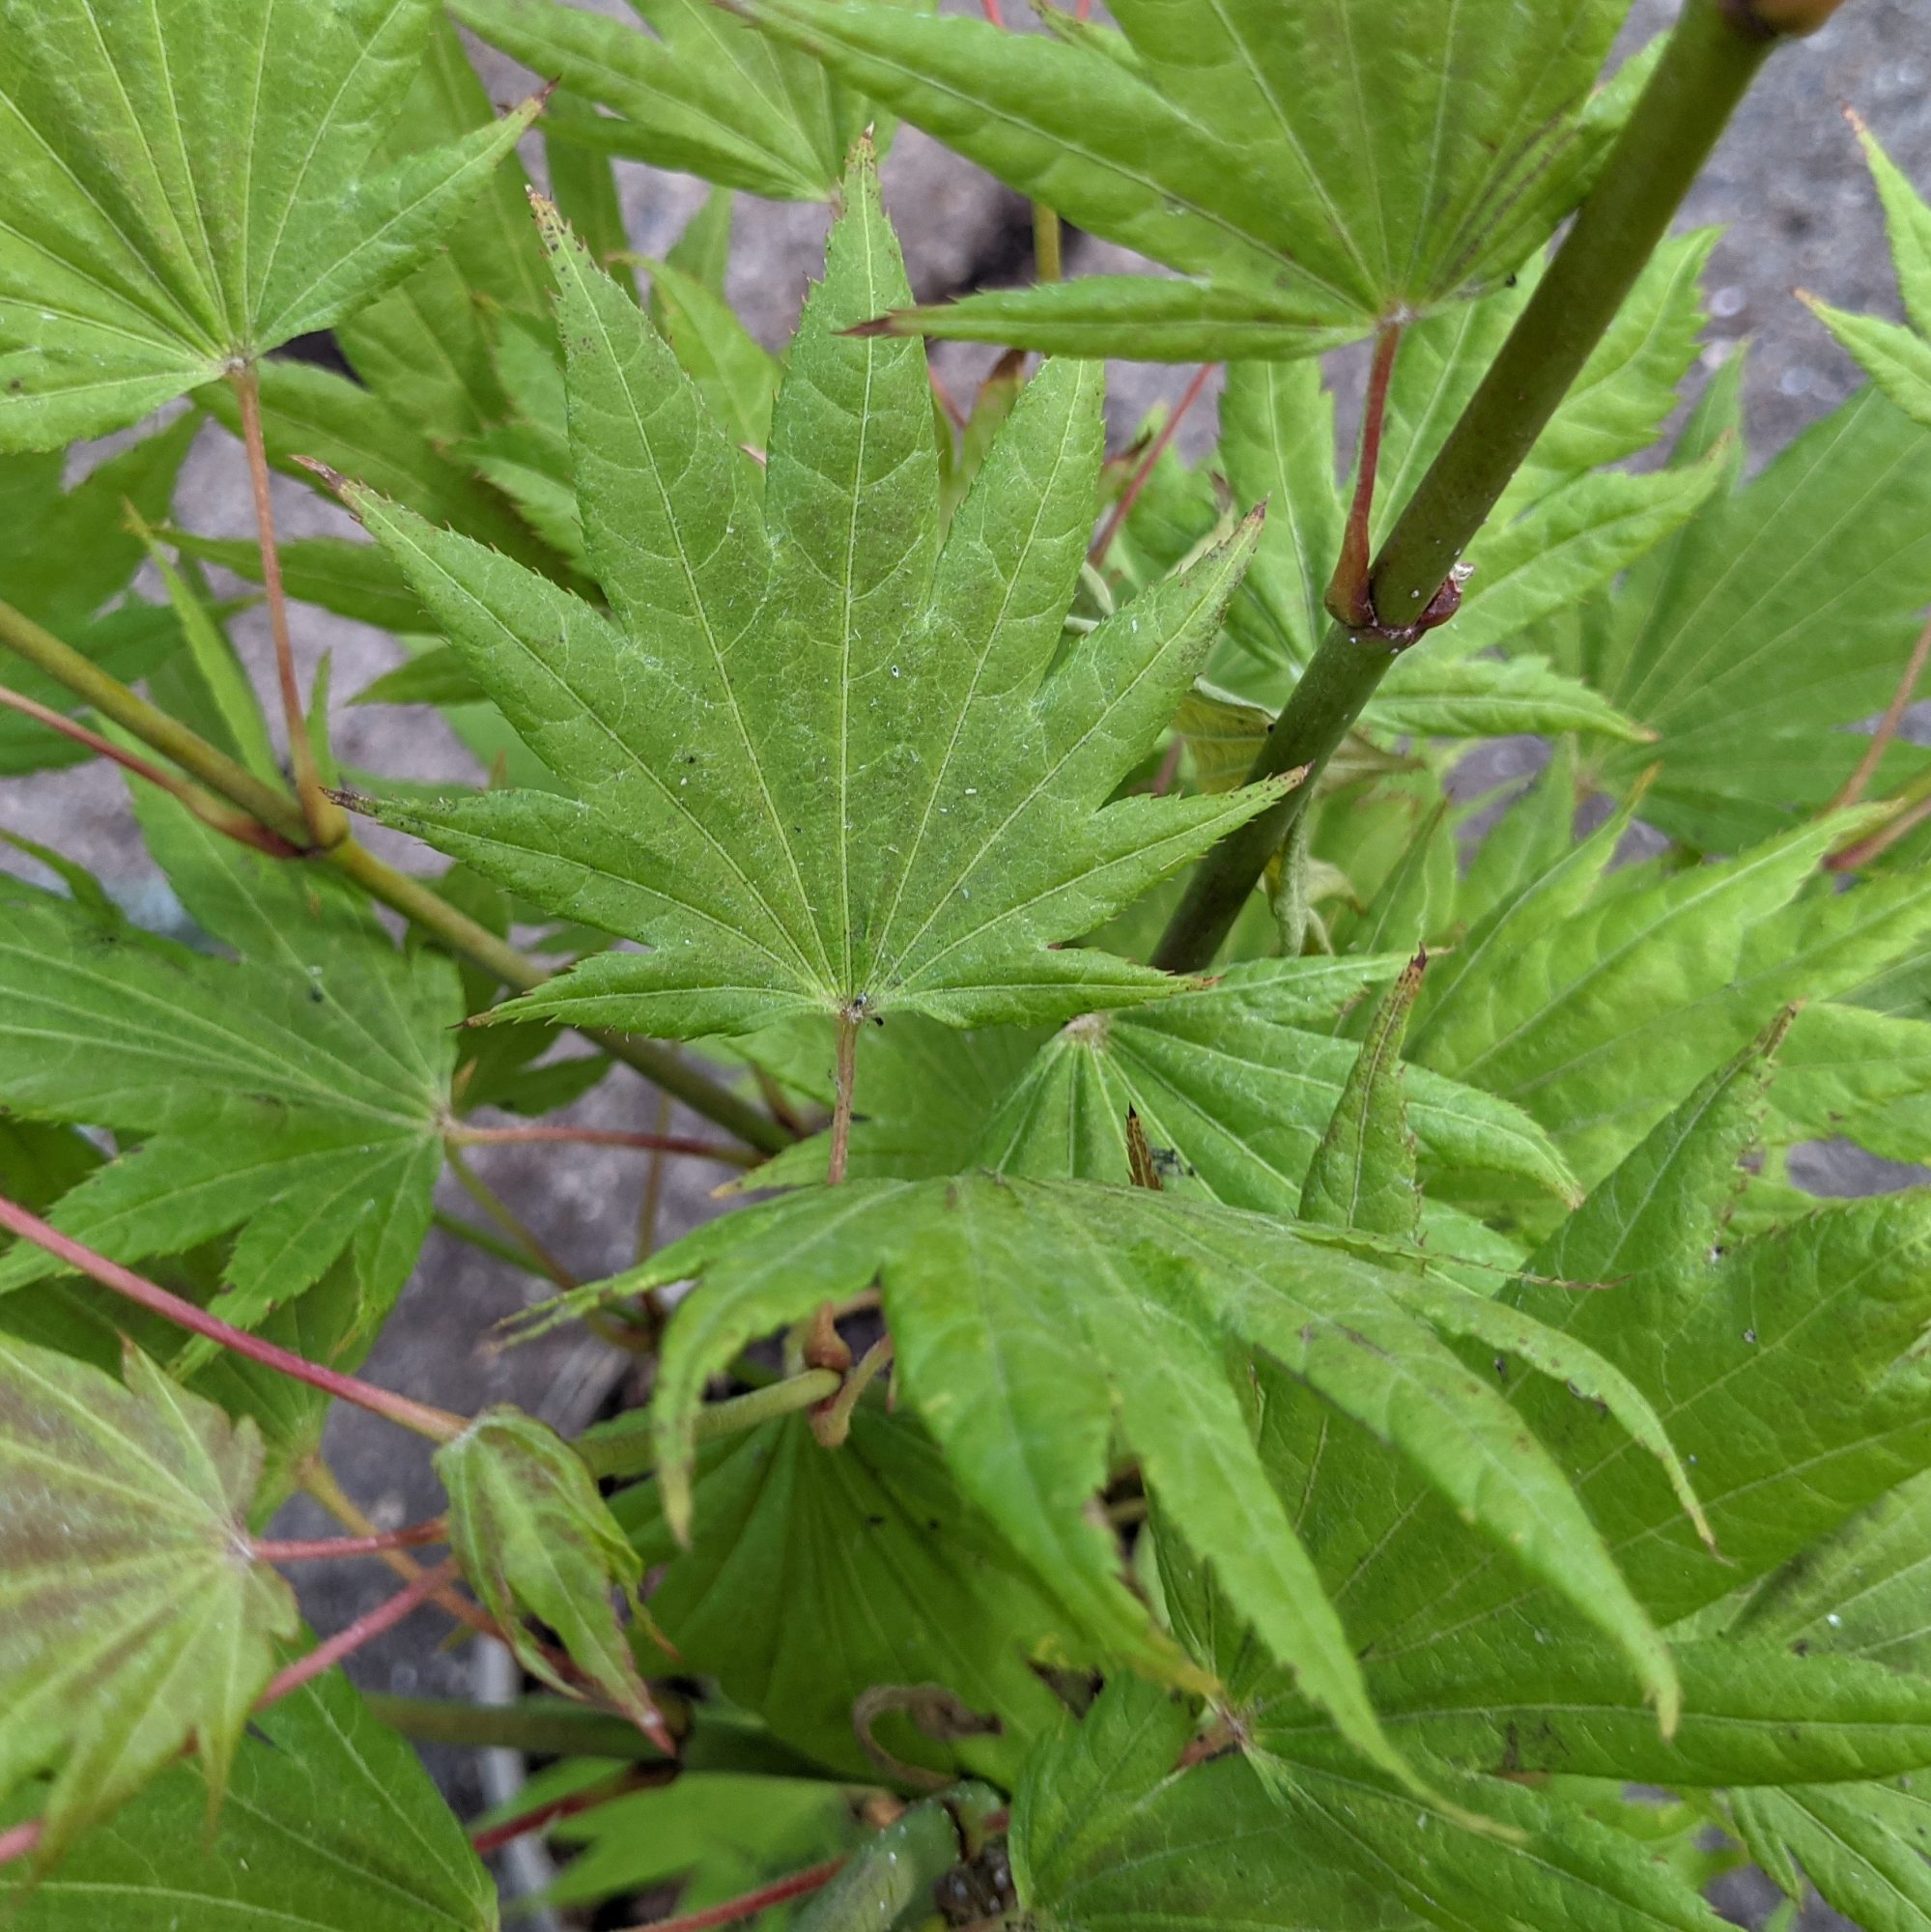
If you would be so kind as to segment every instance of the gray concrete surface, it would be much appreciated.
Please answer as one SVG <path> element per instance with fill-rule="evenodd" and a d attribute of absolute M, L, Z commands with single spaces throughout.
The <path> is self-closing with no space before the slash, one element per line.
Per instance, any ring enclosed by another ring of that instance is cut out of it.
<path fill-rule="evenodd" d="M 1754 340 L 1746 393 L 1751 433 L 1759 451 L 1773 448 L 1849 393 L 1854 370 L 1790 292 L 1801 284 L 1853 308 L 1898 312 L 1874 196 L 1839 106 L 1855 102 L 1909 174 L 1931 185 L 1931 25 L 1920 0 L 1855 0 L 1815 41 L 1778 56 L 1690 199 L 1688 220 L 1727 225 L 1712 266 L 1712 365 L 1746 335 Z M 512 1271 L 438 1235 L 370 1368 L 376 1378 L 459 1409 L 503 1399 L 577 1420 L 609 1374 L 602 1351 L 561 1340 L 500 1356 L 487 1348 L 488 1325 L 523 1302 L 530 1285 Z M 1022 279 L 1030 262 L 1023 204 L 912 129 L 904 131 L 887 166 L 887 191 L 919 297 L 935 299 L 991 279 Z M 562 1157 L 519 1151 L 490 1169 L 503 1190 L 582 1275 L 604 1272 L 627 1261 L 640 1164 L 633 1157 L 574 1151 Z M 0 785 L 0 824 L 54 843 L 91 865 L 131 904 L 161 906 L 116 778 L 98 766 Z M 775 345 L 786 335 L 822 244 L 822 211 L 741 200 L 731 294 L 756 333 Z M 328 1450 L 348 1487 L 386 1520 L 407 1520 L 434 1510 L 437 1493 L 415 1444 L 351 1411 L 331 1428 Z M 434 713 L 339 709 L 335 726 L 340 753 L 352 763 L 418 778 L 460 778 L 470 764 Z M 238 449 L 211 429 L 190 457 L 178 514 L 202 530 L 246 534 L 251 527 Z M 468 1682 L 464 1658 L 435 1649 L 435 1621 L 422 1618 L 355 1663 L 364 1681 L 409 1690 L 457 1694 Z M 304 611 L 298 629 L 303 660 L 333 654 L 337 694 L 352 693 L 394 660 L 394 645 L 367 630 Z M 625 206 L 634 240 L 644 252 L 661 252 L 701 197 L 696 185 L 624 165 Z M 306 1604 L 319 1626 L 335 1628 L 385 1588 L 381 1573 L 314 1574 Z M 1122 433 L 1156 401 L 1177 395 L 1189 371 L 1139 366 L 1114 370 L 1114 425 Z M 584 1106 L 603 1124 L 647 1122 L 653 1102 L 633 1076 L 619 1072 Z M 345 528 L 342 519 L 303 489 L 277 483 L 277 514 L 290 534 Z M 672 1229 L 702 1214 L 712 1176 L 684 1171 L 675 1179 L 666 1220 Z M 946 345 L 935 359 L 954 392 L 969 392 L 991 353 Z M 238 624 L 241 645 L 267 689 L 267 627 L 253 614 Z M 1119 265 L 1119 251 L 1075 236 L 1067 265 L 1076 273 Z M 1667 24 L 1671 0 L 1635 0 L 1628 43 Z M 485 57 L 494 89 L 505 100 L 524 90 L 507 63 Z M 1182 446 L 1197 451 L 1211 436 L 1207 411 L 1187 425 Z M 439 1764 L 462 1805 L 474 1797 L 456 1764 Z"/>

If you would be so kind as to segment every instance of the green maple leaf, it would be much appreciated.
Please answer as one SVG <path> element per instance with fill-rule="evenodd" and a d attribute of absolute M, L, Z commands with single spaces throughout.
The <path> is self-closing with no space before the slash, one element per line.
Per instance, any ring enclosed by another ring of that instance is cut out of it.
<path fill-rule="evenodd" d="M 56 1772 L 43 1807 L 40 1860 L 50 1860 L 90 1821 L 115 1808 L 193 1739 L 216 1803 L 256 1697 L 275 1664 L 275 1641 L 297 1634 L 294 1596 L 276 1573 L 253 1562 L 246 1537 L 246 1512 L 262 1463 L 258 1433 L 171 1381 L 138 1350 L 127 1350 L 124 1382 L 63 1355 L 0 1337 L 0 1798 L 39 1772 Z"/>
<path fill-rule="evenodd" d="M 776 1736 L 850 1777 L 876 1778 L 884 1751 L 888 1763 L 1009 1779 L 1030 1745 L 1052 1731 L 1061 1706 L 1026 1660 L 1080 1655 L 1061 1616 L 983 1514 L 959 1492 L 930 1436 L 911 1420 L 860 1404 L 839 1452 L 825 1454 L 801 1416 L 700 1447 L 693 1486 L 692 1546 L 682 1550 L 668 1529 L 659 1484 L 634 1484 L 611 1503 L 647 1567 L 661 1571 L 650 1612 L 686 1671 L 717 1677 L 728 1696 L 765 1716 Z M 938 1687 L 984 1722 L 934 1737 L 902 1703 L 880 1700 L 863 1735 L 854 1727 L 854 1708 L 882 1690 L 914 1690 Z M 838 1605 L 864 1602 L 867 1615 L 849 1621 Z"/>
<path fill-rule="evenodd" d="M 1368 988 L 1400 973 L 1400 956 L 1246 961 L 1221 973 L 1212 986 L 1121 1014 L 1080 1017 L 1045 1040 L 1017 1029 L 962 1037 L 912 1022 L 888 1029 L 867 1062 L 861 1115 L 851 1132 L 848 1173 L 853 1178 L 924 1179 L 983 1168 L 1037 1179 L 1085 1179 L 1125 1185 L 1130 1178 L 1126 1116 L 1137 1114 L 1169 1190 L 1291 1219 L 1300 1214 L 1311 1169 L 1359 1066 L 1357 1046 L 1334 1033 L 1337 1016 Z M 1431 1175 L 1480 1186 L 1507 1174 L 1566 1201 L 1580 1198 L 1572 1171 L 1548 1135 L 1520 1109 L 1480 1089 L 1404 1065 L 1405 1116 Z M 1431 1252 L 1486 1293 L 1523 1261 L 1521 1246 L 1445 1201 L 1418 1200 Z M 822 1135 L 790 1148 L 756 1172 L 758 1186 L 822 1180 L 827 1155 Z"/>
<path fill-rule="evenodd" d="M 457 0 L 452 10 L 463 23 L 528 67 L 612 111 L 568 115 L 557 128 L 562 139 L 757 194 L 791 200 L 823 200 L 835 195 L 848 150 L 876 116 L 871 104 L 807 56 L 763 38 L 706 0 L 639 0 L 636 8 L 650 32 L 557 0 Z"/>
<path fill-rule="evenodd" d="M 1922 1932 L 1931 1922 L 1931 1871 L 1923 1852 L 1931 1830 L 1931 1808 L 1907 1776 L 1892 1783 L 1842 1783 L 1736 1789 L 1728 1795 L 1729 1815 L 1751 1857 L 1791 1898 L 1807 1902 L 1811 1889 L 1865 1932 Z"/>
<path fill-rule="evenodd" d="M 321 10 L 260 0 L 46 0 L 0 19 L 0 162 L 9 182 L 9 224 L 0 239 L 0 449 L 43 449 L 116 428 L 299 334 L 327 327 L 414 270 L 535 114 L 535 102 L 458 142 L 372 171 L 370 154 L 402 103 L 433 21 L 433 0 L 347 0 Z"/>
<path fill-rule="evenodd" d="M 1361 1748 L 1398 1776 L 1408 1775 L 1382 1736 L 1348 1635 L 1316 1579 L 1290 1514 L 1264 1481 L 1240 1393 L 1257 1350 L 1388 1442 L 1450 1501 L 1615 1642 L 1667 1721 L 1675 1699 L 1669 1662 L 1613 1569 L 1597 1558 L 1595 1530 L 1519 1428 L 1494 1432 L 1507 1404 L 1440 1339 L 1507 1324 L 1512 1345 L 1603 1401 L 1675 1467 L 1642 1401 L 1589 1354 L 1482 1297 L 1361 1262 L 1263 1216 L 1131 1189 L 979 1178 L 920 1183 L 862 1182 L 801 1194 L 725 1219 L 560 1309 L 697 1274 L 705 1284 L 672 1322 L 662 1363 L 656 1417 L 667 1518 L 688 1529 L 695 1414 L 708 1378 L 753 1337 L 880 1280 L 903 1394 L 941 1445 L 958 1482 L 1091 1642 L 1170 1678 L 1191 1675 L 1121 1582 L 1115 1539 L 1087 1512 L 1116 1426 L 1140 1456 L 1150 1488 L 1305 1692 Z"/>
<path fill-rule="evenodd" d="M 554 1907 L 585 1906 L 674 1886 L 680 1912 L 691 1913 L 724 1904 L 790 1874 L 876 1840 L 856 1820 L 840 1787 L 812 1775 L 781 1776 L 724 1770 L 701 1773 L 686 1770 L 667 1785 L 631 1792 L 556 1821 L 551 1842 L 571 1848 L 571 1861 L 545 1889 L 545 1899 Z M 583 1780 L 583 1760 L 565 1760 L 555 1771 Z M 525 1789 L 539 1803 L 535 1778 Z"/>
<path fill-rule="evenodd" d="M 386 807 L 384 814 L 546 909 L 647 944 L 651 951 L 601 953 L 508 1009 L 688 1037 L 748 1031 L 796 1011 L 867 1018 L 919 1010 L 953 1024 L 1057 1018 L 1172 991 L 1166 977 L 1092 950 L 1058 950 L 1277 797 L 1271 785 L 1218 799 L 1109 798 L 1163 728 L 1207 645 L 1253 541 L 1249 532 L 1069 646 L 1062 630 L 1091 533 L 1101 444 L 1100 376 L 1090 364 L 1050 365 L 1028 388 L 940 548 L 939 485 L 923 352 L 916 343 L 852 339 L 838 332 L 904 287 L 868 152 L 860 147 L 821 286 L 812 294 L 774 409 L 768 474 L 734 444 L 635 304 L 553 229 L 577 482 L 588 556 L 613 615 L 353 484 L 344 491 L 502 711 L 569 793 L 496 792 L 447 804 Z"/>
<path fill-rule="evenodd" d="M 364 900 L 327 876 L 257 855 L 214 834 L 169 801 L 151 794 L 137 800 L 150 844 L 195 919 L 241 956 L 213 957 L 142 933 L 103 907 L 54 896 L 12 879 L 0 884 L 0 1102 L 26 1118 L 114 1128 L 130 1145 L 64 1196 L 50 1217 L 64 1231 L 124 1263 L 179 1252 L 235 1229 L 241 1232 L 224 1266 L 220 1313 L 247 1326 L 317 1281 L 345 1250 L 354 1261 L 364 1330 L 380 1322 L 407 1279 L 427 1228 L 442 1146 L 461 1002 L 454 968 L 434 952 L 400 952 Z M 60 1270 L 54 1259 L 21 1242 L 0 1261 L 0 1287 L 11 1289 Z"/>
<path fill-rule="evenodd" d="M 211 1829 L 206 1780 L 190 1764 L 170 1767 L 114 1816 L 88 1833 L 51 1871 L 8 1889 L 13 1866 L 0 1873 L 0 1896 L 17 1932 L 98 1932 L 107 1898 L 121 1932 L 254 1932 L 269 1925 L 300 1925 L 307 1932 L 497 1932 L 497 1889 L 410 1744 L 379 1719 L 339 1670 L 327 1673 L 252 1718 L 234 1759 L 222 1810 Z"/>
<path fill-rule="evenodd" d="M 836 74 L 1079 225 L 1196 278 L 1092 277 L 909 312 L 896 327 L 1084 355 L 1185 360 L 1304 355 L 1496 287 L 1548 237 L 1583 193 L 1616 116 L 1613 106 L 1591 112 L 1589 93 L 1626 10 L 1614 0 L 1567 0 L 1526 12 L 1503 0 L 1416 11 L 1393 0 L 1286 10 L 1263 0 L 1125 0 L 1113 11 L 1125 35 L 1092 29 L 1041 38 L 858 0 L 732 0 L 735 8 L 777 38 L 817 54 Z"/>

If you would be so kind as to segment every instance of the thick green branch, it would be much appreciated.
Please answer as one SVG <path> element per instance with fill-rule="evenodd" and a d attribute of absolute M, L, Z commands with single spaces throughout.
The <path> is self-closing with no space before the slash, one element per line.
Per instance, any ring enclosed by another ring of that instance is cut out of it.
<path fill-rule="evenodd" d="M 259 778 L 13 607 L 0 601 L 0 642 L 291 845 L 306 852 L 312 843 L 307 819 L 297 798 Z M 535 989 L 550 977 L 543 968 L 452 905 L 424 883 L 391 867 L 352 838 L 313 857 L 355 883 L 360 889 L 521 993 Z M 662 1045 L 622 1034 L 586 1030 L 587 1037 L 658 1086 L 760 1152 L 774 1153 L 790 1144 L 791 1136 L 778 1123 Z"/>
<path fill-rule="evenodd" d="M 1779 38 L 1815 24 L 1822 0 L 1805 7 L 1764 0 L 1687 0 L 1670 41 L 1567 240 L 1447 441 L 1398 520 L 1374 566 L 1371 590 L 1379 627 L 1335 627 L 1326 635 L 1259 755 L 1250 776 L 1257 780 L 1304 766 L 1316 776 L 1345 736 L 1506 488 L 1617 312 L 1770 50 Z M 1197 971 L 1212 959 L 1255 883 L 1306 807 L 1311 782 L 1233 836 L 1203 861 L 1154 956 L 1154 964 L 1175 972 Z"/>

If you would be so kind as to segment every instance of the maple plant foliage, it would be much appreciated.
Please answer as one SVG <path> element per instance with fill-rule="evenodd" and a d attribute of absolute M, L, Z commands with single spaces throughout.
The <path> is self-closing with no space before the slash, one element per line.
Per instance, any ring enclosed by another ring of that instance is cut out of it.
<path fill-rule="evenodd" d="M 1931 1932 L 1931 1195 L 1818 1196 L 1819 1143 L 1931 1166 L 1931 759 L 1901 725 L 1931 654 L 1931 206 L 1855 115 L 1897 266 L 1901 322 L 1835 306 L 1821 254 L 1803 299 L 1870 379 L 1782 451 L 1748 446 L 1741 353 L 1709 355 L 1701 282 L 1716 236 L 1670 226 L 1704 152 L 1762 64 L 1832 12 L 1831 0 L 1690 0 L 1662 43 L 1617 57 L 1623 0 L 1116 0 L 1109 16 L 864 0 L 637 0 L 635 20 L 558 1 L 0 0 L 0 1911 L 24 1932 L 493 1932 L 530 1909 L 526 1865 L 488 1858 L 541 1833 L 545 1908 L 582 1925 L 1009 1932 L 1456 1932 L 1714 1928 L 1713 1886 L 1743 1864 L 1874 1932 Z M 1040 278 L 918 303 L 885 205 L 900 121 L 1035 201 Z M 405 1296 L 449 1350 L 573 1330 L 610 1400 L 574 1433 L 503 1402 L 464 1416 L 362 1370 Z M 479 1149 L 518 1143 L 549 1180 L 592 1142 L 640 1165 L 636 1264 L 586 1282 L 479 1172 Z M 473 783 L 342 764 L 319 618 L 395 640 L 356 705 L 431 707 L 473 758 Z M 760 341 L 732 307 L 734 194 L 829 205 L 824 263 L 788 342 Z M 367 1642 L 497 1640 L 525 1685 L 507 1705 L 359 1690 Z M 153 883 L 98 880 L 69 851 L 49 773 L 118 763 Z M 1212 434 L 1108 427 L 1106 357 L 1226 362 Z M 336 1405 L 369 1410 L 444 1496 L 422 1522 L 379 1522 L 327 1462 Z M 415 1744 L 521 1752 L 521 1791 L 486 1816 L 452 1811 Z M 710 184 L 661 261 L 626 229 L 637 162 Z M 441 1225 L 517 1284 L 501 1332 L 462 1335 Z M 297 1584 L 316 1562 L 395 1573 L 366 1617 L 312 1631 Z M 224 462 L 257 486 L 254 533 L 210 529 L 188 478 Z M 667 1164 L 730 1176 L 681 1239 L 656 1236 Z M 1145 273 L 1059 276 L 1061 218 L 1145 258 Z M 1008 350 L 967 399 L 934 379 L 928 335 Z M 271 617 L 278 703 L 230 632 L 258 599 Z M 1356 450 L 1335 431 L 1353 341 L 1373 343 Z M 1497 783 L 1486 745 L 1536 740 L 1534 776 Z M 539 82 L 500 114 L 501 55 Z M 327 328 L 336 366 L 274 353 Z"/>

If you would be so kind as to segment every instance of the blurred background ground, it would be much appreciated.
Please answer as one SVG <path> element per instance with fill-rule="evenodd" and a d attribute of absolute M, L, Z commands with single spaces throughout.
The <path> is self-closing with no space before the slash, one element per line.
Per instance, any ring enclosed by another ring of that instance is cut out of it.
<path fill-rule="evenodd" d="M 1909 176 L 1931 186 L 1931 25 L 1920 0 L 1853 0 L 1819 36 L 1774 60 L 1690 200 L 1684 223 L 1725 227 L 1709 270 L 1710 368 L 1750 341 L 1746 389 L 1751 443 L 1759 460 L 1841 401 L 1854 385 L 1854 368 L 1791 293 L 1807 286 L 1849 309 L 1899 313 L 1874 193 L 1840 108 L 1854 103 Z M 565 1338 L 500 1355 L 486 1347 L 488 1327 L 532 1293 L 528 1278 L 438 1233 L 367 1372 L 377 1380 L 461 1411 L 509 1400 L 566 1423 L 580 1421 L 610 1378 L 606 1350 Z M 903 242 L 915 293 L 925 301 L 1031 275 L 1032 246 L 1027 205 L 913 129 L 902 130 L 885 170 L 887 199 Z M 642 1164 L 635 1154 L 497 1149 L 485 1171 L 575 1272 L 588 1279 L 625 1265 L 631 1258 Z M 137 915 L 165 923 L 170 909 L 136 838 L 119 780 L 95 766 L 0 784 L 0 826 L 56 845 L 92 867 Z M 824 211 L 740 199 L 730 295 L 754 332 L 774 347 L 785 340 L 821 252 Z M 328 1455 L 346 1488 L 385 1523 L 433 1514 L 439 1494 L 417 1447 L 363 1415 L 343 1410 L 330 1429 Z M 334 725 L 340 754 L 351 765 L 430 781 L 473 777 L 472 763 L 432 710 L 340 707 Z M 239 448 L 213 427 L 204 433 L 185 469 L 177 515 L 206 532 L 252 534 Z M 469 1655 L 433 1650 L 420 1619 L 355 1662 L 365 1685 L 418 1694 L 464 1694 L 473 1690 Z M 297 633 L 305 670 L 330 652 L 337 695 L 352 695 L 395 660 L 395 646 L 380 634 L 303 609 Z M 620 162 L 630 235 L 642 254 L 661 254 L 703 197 L 700 185 Z M 386 1572 L 351 1566 L 305 1577 L 307 1611 L 321 1629 L 338 1628 L 388 1590 Z M 1118 437 L 1183 388 L 1191 370 L 1122 364 L 1112 371 L 1111 414 Z M 619 1068 L 578 1111 L 598 1125 L 651 1125 L 656 1100 L 634 1075 Z M 663 1220 L 667 1235 L 700 1217 L 721 1173 L 683 1165 L 672 1174 Z M 346 527 L 307 490 L 277 480 L 277 518 L 291 536 Z M 993 352 L 942 344 L 934 362 L 952 393 L 969 396 Z M 1839 1194 L 1885 1182 L 1827 1149 L 1811 1165 L 1819 1191 Z M 1069 274 L 1121 267 L 1122 252 L 1080 235 L 1067 238 Z M 252 611 L 237 623 L 238 641 L 267 690 L 270 659 L 266 624 Z M 1625 49 L 1668 24 L 1674 0 L 1635 0 Z M 480 61 L 495 96 L 506 102 L 526 92 L 527 76 L 487 51 Z M 460 1809 L 480 1804 L 469 1765 L 439 1762 Z M 1179 447 L 1196 454 L 1212 440 L 1210 404 L 1183 426 Z M 1772 1901 L 1743 1883 L 1727 1903 L 1753 1920 Z M 1336 372 L 1344 390 L 1359 359 L 1342 356 Z M 602 11 L 623 14 L 621 0 L 596 0 Z"/>

